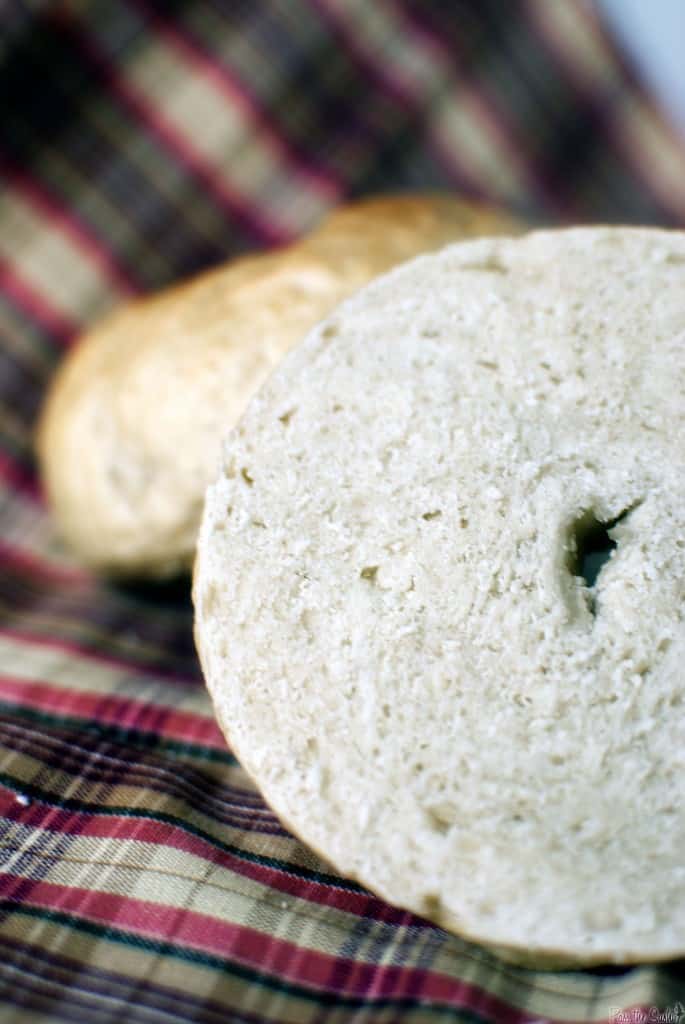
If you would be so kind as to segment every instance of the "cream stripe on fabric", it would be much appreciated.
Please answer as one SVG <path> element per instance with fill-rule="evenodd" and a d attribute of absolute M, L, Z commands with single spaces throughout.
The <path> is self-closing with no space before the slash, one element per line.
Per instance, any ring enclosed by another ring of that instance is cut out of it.
<path fill-rule="evenodd" d="M 205 76 L 194 73 L 177 48 L 153 38 L 137 58 L 126 66 L 126 79 L 146 100 L 162 111 L 165 120 L 192 145 L 193 149 L 214 166 L 220 176 L 231 189 L 244 194 L 258 195 L 265 213 L 286 233 L 298 234 L 303 223 L 315 223 L 332 203 L 334 194 L 313 190 L 310 178 L 299 173 L 297 169 L 280 161 L 277 154 L 246 116 L 245 111 Z"/>
<path fill-rule="evenodd" d="M 74 241 L 71 237 L 50 221 L 13 187 L 9 185 L 0 194 L 0 221 L 4 229 L 0 233 L 0 256 L 11 263 L 31 286 L 42 295 L 61 313 L 79 322 L 83 320 L 84 311 L 96 307 L 100 313 L 117 301 L 118 294 L 111 281 Z"/>

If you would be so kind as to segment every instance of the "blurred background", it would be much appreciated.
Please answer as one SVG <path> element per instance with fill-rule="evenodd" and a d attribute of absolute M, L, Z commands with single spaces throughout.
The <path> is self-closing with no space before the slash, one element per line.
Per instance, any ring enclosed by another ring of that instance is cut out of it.
<path fill-rule="evenodd" d="M 347 197 L 389 190 L 440 188 L 503 205 L 540 224 L 602 220 L 674 225 L 685 223 L 685 8 L 676 0 L 602 0 L 597 4 L 575 0 L 455 0 L 449 4 L 415 0 L 244 0 L 205 2 L 35 1 L 0 5 L 0 83 L 4 111 L 0 128 L 2 311 L 11 338 L 35 333 L 57 348 L 103 308 L 248 249 L 282 244 L 314 224 L 329 207 Z"/>
<path fill-rule="evenodd" d="M 537 224 L 603 221 L 685 225 L 685 7 L 677 0 L 600 0 L 595 4 L 581 0 L 455 0 L 449 4 L 418 0 L 218 0 L 203 2 L 6 0 L 0 7 L 0 325 L 3 337 L 0 388 L 15 421 L 13 459 L 31 473 L 29 434 L 46 380 L 62 350 L 84 326 L 111 306 L 247 250 L 283 244 L 310 227 L 333 205 L 348 197 L 406 189 L 441 188 L 504 206 Z"/>
<path fill-rule="evenodd" d="M 0 386 L 13 411 L 20 464 L 31 468 L 25 430 L 34 420 L 43 385 L 60 353 L 84 325 L 113 305 L 246 250 L 283 244 L 314 224 L 328 208 L 349 196 L 436 187 L 502 205 L 539 224 L 605 221 L 685 225 L 685 7 L 677 0 L 602 0 L 595 4 L 581 0 L 455 0 L 449 4 L 418 0 L 219 0 L 196 2 L 8 0 L 0 6 L 0 324 L 3 338 Z"/>
<path fill-rule="evenodd" d="M 0 1020 L 175 1021 L 396 1021 L 455 1020 L 474 1022 L 608 1021 L 628 1005 L 674 1005 L 685 993 L 683 964 L 578 973 L 569 979 L 510 968 L 332 878 L 285 834 L 247 786 L 214 724 L 195 658 L 187 593 L 177 605 L 107 586 L 74 566 L 57 543 L 36 481 L 32 434 L 44 391 L 62 354 L 83 328 L 110 308 L 238 254 L 288 243 L 345 198 L 390 191 L 441 189 L 504 207 L 534 224 L 621 222 L 685 227 L 685 5 L 679 0 L 242 0 L 30 0 L 0 0 L 0 813 Z M 236 894 L 232 921 L 183 914 L 201 892 L 206 877 L 223 865 Z M 190 851 L 168 906 L 147 891 L 144 867 L 152 864 L 161 887 L 177 851 Z M 104 892 L 110 881 L 135 895 L 130 904 Z M 285 913 L 294 894 L 312 914 Z M 263 936 L 279 934 L 269 950 L 267 967 Z M 124 811 L 114 785 L 126 783 Z"/>

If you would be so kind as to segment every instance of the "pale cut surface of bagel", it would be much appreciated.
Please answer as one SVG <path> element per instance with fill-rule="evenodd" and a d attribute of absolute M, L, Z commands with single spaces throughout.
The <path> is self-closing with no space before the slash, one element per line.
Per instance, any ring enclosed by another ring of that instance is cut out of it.
<path fill-rule="evenodd" d="M 375 281 L 341 306 L 292 353 L 255 398 L 226 443 L 223 470 L 208 492 L 195 569 L 196 640 L 218 718 L 235 752 L 281 819 L 340 871 L 384 897 L 513 960 L 541 966 L 661 960 L 685 953 L 685 724 L 683 718 L 685 631 L 685 234 L 645 229 L 583 228 L 464 243 L 415 260 Z M 579 572 L 591 523 L 606 523 L 615 547 L 591 587 Z"/>
<path fill-rule="evenodd" d="M 68 355 L 52 386 L 38 432 L 38 450 L 46 491 L 62 535 L 86 563 L 101 571 L 120 575 L 166 577 L 191 566 L 205 488 L 218 467 L 221 438 L 242 412 L 250 397 L 286 352 L 341 300 L 379 273 L 423 251 L 438 248 L 455 239 L 478 234 L 509 234 L 522 229 L 505 214 L 441 194 L 371 198 L 338 208 L 314 233 L 283 250 L 240 258 L 193 281 L 127 307 L 90 332 Z"/>

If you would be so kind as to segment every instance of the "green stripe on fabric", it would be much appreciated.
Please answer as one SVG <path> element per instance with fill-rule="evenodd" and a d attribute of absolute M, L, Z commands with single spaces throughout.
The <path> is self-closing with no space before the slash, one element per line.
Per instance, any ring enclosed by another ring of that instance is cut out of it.
<path fill-rule="evenodd" d="M 89 719 L 58 715 L 21 706 L 0 699 L 0 713 L 34 723 L 56 728 L 66 728 L 98 735 L 104 739 L 109 739 L 124 743 L 138 748 L 158 750 L 178 755 L 188 755 L 199 760 L 225 764 L 230 767 L 236 767 L 239 763 L 231 751 L 207 747 L 185 741 L 167 739 L 152 731 L 121 727 L 112 724 L 95 722 Z"/>
<path fill-rule="evenodd" d="M 270 990 L 328 1006 L 355 1009 L 373 1008 L 378 1009 L 408 1010 L 417 1009 L 434 1013 L 442 1013 L 448 1008 L 452 1014 L 462 1012 L 444 1002 L 442 1006 L 432 1003 L 427 1003 L 424 998 L 398 997 L 369 998 L 348 996 L 310 989 L 275 976 L 255 971 L 236 963 L 205 952 L 174 945 L 170 943 L 139 936 L 129 932 L 77 918 L 64 912 L 16 904 L 8 900 L 1 900 L 0 905 L 11 912 L 39 920 L 48 921 L 109 941 L 199 965 L 221 972 L 226 972 L 253 985 L 259 985 Z M 471 1014 L 461 1020 L 482 1024 L 491 1020 L 491 1016 L 483 1017 Z"/>
<path fill-rule="evenodd" d="M 73 798 L 60 799 L 53 796 L 48 796 L 38 787 L 26 782 L 19 782 L 5 772 L 0 772 L 0 783 L 12 791 L 45 804 L 84 814 L 152 820 L 177 828 L 206 842 L 211 846 L 235 857 L 239 860 L 280 871 L 290 876 L 301 878 L 347 891 L 366 894 L 366 890 L 354 883 L 338 876 L 321 872 L 272 857 L 245 850 L 233 844 L 225 842 L 179 817 L 159 811 L 139 809 L 121 806 L 107 806 L 87 803 Z"/>

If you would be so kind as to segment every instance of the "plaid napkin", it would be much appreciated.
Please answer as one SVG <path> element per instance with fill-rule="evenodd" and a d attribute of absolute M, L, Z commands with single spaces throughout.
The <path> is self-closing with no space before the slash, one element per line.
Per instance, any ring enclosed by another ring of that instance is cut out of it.
<path fill-rule="evenodd" d="M 337 877 L 281 827 L 251 786 L 215 726 L 193 648 L 187 583 L 134 589 L 109 586 L 81 569 L 60 546 L 41 497 L 32 456 L 32 429 L 51 372 L 76 333 L 109 307 L 247 249 L 283 243 L 307 228 L 342 197 L 432 185 L 499 202 L 539 222 L 614 220 L 685 225 L 685 152 L 583 0 L 483 0 L 443 4 L 420 0 L 250 0 L 195 2 L 5 0 L 0 6 L 0 551 L 0 1020 L 10 1022 L 320 1024 L 463 1021 L 473 1023 L 676 1021 L 685 995 L 683 963 L 552 974 L 515 968 Z"/>

